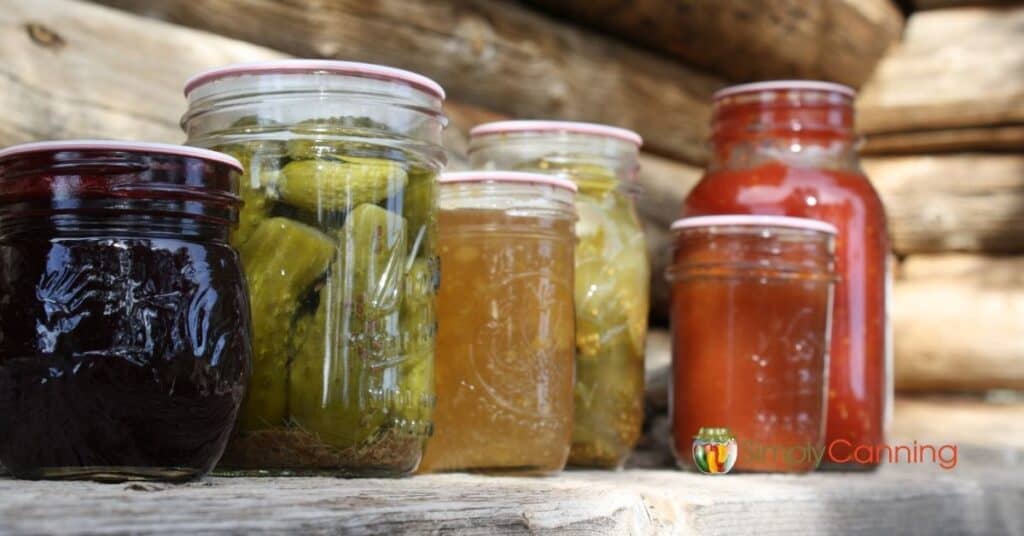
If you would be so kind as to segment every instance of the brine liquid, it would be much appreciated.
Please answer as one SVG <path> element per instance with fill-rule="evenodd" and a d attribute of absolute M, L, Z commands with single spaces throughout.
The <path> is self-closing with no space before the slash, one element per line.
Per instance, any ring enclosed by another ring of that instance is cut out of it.
<path fill-rule="evenodd" d="M 435 430 L 421 465 L 423 471 L 463 470 L 491 472 L 546 473 L 560 470 L 566 462 L 571 442 L 573 407 L 574 314 L 573 305 L 573 223 L 566 217 L 511 215 L 501 210 L 441 210 L 439 221 L 439 249 L 443 276 L 437 304 L 439 321 L 435 384 L 438 400 L 434 415 Z"/>

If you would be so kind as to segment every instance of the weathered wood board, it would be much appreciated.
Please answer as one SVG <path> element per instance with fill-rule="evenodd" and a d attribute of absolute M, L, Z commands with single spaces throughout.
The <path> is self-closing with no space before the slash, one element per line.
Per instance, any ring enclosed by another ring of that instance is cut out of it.
<path fill-rule="evenodd" d="M 916 255 L 908 258 L 901 266 L 899 279 L 894 286 L 892 312 L 895 347 L 895 379 L 897 389 L 905 391 L 977 391 L 996 388 L 1024 389 L 1024 257 L 990 257 L 967 255 Z"/>
<path fill-rule="evenodd" d="M 1024 252 L 1024 170 L 1024 156 L 1017 154 L 962 154 L 865 158 L 862 164 L 885 203 L 894 250 L 901 254 L 952 251 L 975 251 L 1013 253 Z"/>
<path fill-rule="evenodd" d="M 639 131 L 652 151 L 699 164 L 705 160 L 711 93 L 724 82 L 639 49 L 553 20 L 510 2 L 402 0 L 368 1 L 342 0 L 326 3 L 313 0 L 231 0 L 146 2 L 141 0 L 101 0 L 105 3 L 274 48 L 297 56 L 338 58 L 394 65 L 432 76 L 448 90 L 452 98 L 517 117 L 585 120 L 612 124 Z"/>
<path fill-rule="evenodd" d="M 963 463 L 949 472 L 932 465 L 890 465 L 873 474 L 751 475 L 707 476 L 677 471 L 567 472 L 551 478 L 488 477 L 457 474 L 417 477 L 399 480 L 311 478 L 211 479 L 188 485 L 58 483 L 0 480 L 0 532 L 61 534 L 188 533 L 221 534 L 301 532 L 305 533 L 382 534 L 414 533 L 602 535 L 607 534 L 813 534 L 829 532 L 944 534 L 1017 534 L 1024 525 L 1024 485 L 1019 468 L 973 466 Z"/>
<path fill-rule="evenodd" d="M 1024 30 L 1024 4 L 1002 8 L 964 8 L 916 12 L 909 18 L 903 41 L 878 66 L 873 76 L 863 88 L 858 101 L 858 120 L 861 132 L 869 134 L 1024 123 Z"/>
<path fill-rule="evenodd" d="M 625 39 L 671 55 L 685 62 L 714 72 L 736 81 L 801 78 L 831 80 L 859 87 L 866 80 L 888 47 L 896 42 L 902 29 L 903 16 L 890 0 L 842 0 L 822 2 L 807 2 L 803 0 L 767 0 L 753 1 L 692 0 L 685 2 L 667 2 L 663 0 L 528 0 L 533 4 L 615 34 Z"/>

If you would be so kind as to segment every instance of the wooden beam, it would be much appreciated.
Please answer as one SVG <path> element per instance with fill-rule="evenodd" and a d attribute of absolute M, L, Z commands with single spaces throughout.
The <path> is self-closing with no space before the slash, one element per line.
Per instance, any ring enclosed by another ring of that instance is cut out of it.
<path fill-rule="evenodd" d="M 894 286 L 892 312 L 895 347 L 895 377 L 897 389 L 904 391 L 976 391 L 1001 388 L 1024 389 L 1024 300 L 1024 257 L 989 257 L 966 255 L 916 255 L 908 258 L 901 266 L 899 279 Z"/>
<path fill-rule="evenodd" d="M 429 75 L 447 88 L 452 98 L 516 117 L 586 120 L 617 125 L 639 131 L 651 151 L 695 163 L 705 162 L 711 93 L 724 82 L 647 52 L 556 21 L 509 2 L 474 0 L 431 1 L 427 0 L 338 1 L 294 0 L 231 0 L 187 1 L 101 0 L 107 4 L 270 47 L 296 56 L 338 58 L 394 65 Z"/>
<path fill-rule="evenodd" d="M 969 6 L 1008 6 L 1022 3 L 1021 0 L 908 0 L 909 4 L 915 9 L 919 10 L 934 9 L 942 9 Z"/>
<path fill-rule="evenodd" d="M 147 19 L 91 4 L 59 0 L 42 0 L 30 2 L 4 1 L 0 14 L 0 46 L 5 54 L 0 66 L 0 109 L 5 110 L 0 123 L 0 145 L 44 139 L 79 138 L 114 138 L 179 143 L 185 138 L 177 123 L 187 104 L 180 90 L 185 80 L 197 71 L 232 62 L 274 59 L 284 56 L 264 48 Z"/>
<path fill-rule="evenodd" d="M 999 155 L 978 153 L 941 155 L 865 158 L 863 162 L 865 169 L 885 203 L 895 250 L 900 254 L 953 251 L 1024 252 L 1024 188 L 1024 156 L 1013 154 Z"/>
<path fill-rule="evenodd" d="M 1024 45 L 1024 4 L 1002 8 L 966 8 L 917 12 L 910 17 L 902 43 L 880 63 L 873 76 L 862 90 L 858 104 L 860 130 L 867 134 L 1024 123 Z"/>
<path fill-rule="evenodd" d="M 956 444 L 961 447 L 987 448 L 1017 457 L 1024 453 L 1024 399 L 1019 397 L 937 396 L 933 395 L 920 397 L 900 396 L 896 398 L 890 437 L 894 441 L 940 444 Z M 994 456 L 995 462 L 999 463 L 998 457 Z"/>
<path fill-rule="evenodd" d="M 1024 148 L 1024 124 L 977 127 L 969 127 L 953 129 L 884 133 L 868 135 L 862 153 L 866 155 L 909 154 L 927 154 L 972 151 L 1019 151 Z"/>
<path fill-rule="evenodd" d="M 527 0 L 532 4 L 603 30 L 737 81 L 798 78 L 831 80 L 855 86 L 863 84 L 887 49 L 899 39 L 904 17 L 890 0 L 842 0 L 823 2 L 808 2 L 801 0 L 764 0 L 754 1 L 690 0 L 686 2 L 670 2 L 663 0 Z"/>

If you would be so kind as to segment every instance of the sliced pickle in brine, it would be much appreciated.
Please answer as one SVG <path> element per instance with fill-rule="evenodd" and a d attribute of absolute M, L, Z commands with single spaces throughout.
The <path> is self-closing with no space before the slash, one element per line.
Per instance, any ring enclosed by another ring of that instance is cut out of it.
<path fill-rule="evenodd" d="M 317 213 L 333 211 L 346 211 L 365 203 L 377 203 L 405 188 L 408 176 L 402 164 L 389 160 L 372 158 L 344 157 L 344 160 L 298 160 L 288 163 L 283 169 L 277 188 L 281 200 L 296 207 Z"/>
<path fill-rule="evenodd" d="M 336 245 L 331 238 L 312 227 L 283 218 L 270 218 L 261 222 L 239 251 L 249 285 L 253 333 L 253 371 L 246 401 L 242 408 L 241 426 L 249 431 L 283 424 L 287 405 L 287 390 L 288 332 L 303 295 L 323 276 L 336 252 Z"/>
<path fill-rule="evenodd" d="M 339 233 L 340 265 L 334 270 L 343 277 L 343 289 L 351 294 L 352 305 L 371 319 L 397 310 L 401 300 L 402 284 L 406 270 L 407 238 L 406 220 L 397 214 L 372 204 L 364 204 L 352 209 Z"/>

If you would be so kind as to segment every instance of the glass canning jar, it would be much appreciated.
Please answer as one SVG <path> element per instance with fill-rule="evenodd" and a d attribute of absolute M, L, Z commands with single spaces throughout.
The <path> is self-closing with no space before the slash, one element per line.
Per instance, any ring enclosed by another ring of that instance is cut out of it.
<path fill-rule="evenodd" d="M 576 358 L 575 416 L 570 465 L 609 468 L 622 467 L 640 435 L 643 415 L 644 374 L 644 352 L 649 303 L 649 266 L 642 226 L 635 209 L 634 192 L 641 138 L 629 130 L 585 123 L 548 121 L 506 121 L 477 126 L 471 132 L 469 155 L 473 169 L 509 169 L 552 174 L 573 180 L 578 185 L 576 234 L 579 240 L 575 255 Z"/>
<path fill-rule="evenodd" d="M 253 325 L 253 382 L 236 432 L 220 465 L 227 471 L 392 476 L 414 472 L 428 436 L 433 403 L 434 299 L 438 267 L 435 255 L 436 229 L 436 177 L 445 161 L 441 144 L 443 90 L 434 82 L 417 74 L 381 66 L 335 61 L 293 60 L 231 66 L 196 75 L 184 87 L 190 107 L 182 120 L 189 144 L 220 150 L 241 159 L 245 170 L 241 192 L 245 205 L 231 243 L 239 249 L 250 289 Z"/>
<path fill-rule="evenodd" d="M 221 456 L 243 399 L 250 369 L 249 307 L 238 255 L 227 243 L 230 224 L 237 220 L 239 162 L 225 155 L 193 147 L 106 141 L 80 140 L 23 144 L 0 150 L 0 393 L 0 461 L 15 477 L 36 479 L 151 480 L 186 481 L 206 474 Z"/>
<path fill-rule="evenodd" d="M 562 470 L 568 456 L 572 434 L 574 362 L 573 261 L 575 211 L 572 204 L 576 187 L 571 181 L 546 175 L 488 171 L 445 174 L 440 180 L 439 245 L 441 264 L 444 268 L 438 300 L 438 350 L 435 375 L 438 401 L 434 419 L 435 427 L 421 469 L 427 471 L 471 471 L 496 473 L 545 474 Z"/>
<path fill-rule="evenodd" d="M 783 215 L 819 219 L 837 226 L 837 283 L 829 381 L 829 413 L 827 421 L 827 440 L 836 459 L 826 459 L 822 466 L 869 470 L 877 464 L 837 463 L 851 458 L 852 447 L 883 444 L 887 411 L 891 401 L 891 348 L 887 340 L 887 286 L 889 278 L 889 247 L 884 206 L 859 166 L 854 129 L 853 89 L 837 84 L 808 81 L 775 81 L 736 86 L 722 90 L 714 98 L 712 128 L 712 159 L 703 178 L 685 200 L 681 215 L 738 214 Z"/>
<path fill-rule="evenodd" d="M 667 274 L 671 286 L 672 362 L 670 405 L 674 450 L 680 467 L 688 467 L 691 459 L 703 472 L 725 472 L 715 468 L 755 471 L 800 472 L 814 470 L 825 450 L 825 421 L 829 334 L 834 277 L 834 227 L 824 222 L 792 217 L 725 215 L 678 219 L 672 227 L 676 234 L 673 263 Z M 701 430 L 719 430 L 735 438 L 734 447 L 706 445 Z"/>

